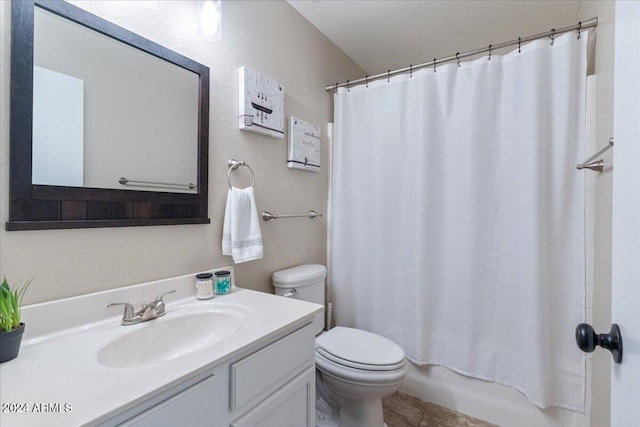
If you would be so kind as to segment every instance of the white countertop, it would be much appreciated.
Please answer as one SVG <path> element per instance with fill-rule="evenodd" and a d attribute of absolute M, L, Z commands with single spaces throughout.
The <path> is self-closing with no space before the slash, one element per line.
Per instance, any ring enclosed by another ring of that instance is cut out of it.
<path fill-rule="evenodd" d="M 41 425 L 91 425 L 104 421 L 197 374 L 213 367 L 237 355 L 249 347 L 269 340 L 299 324 L 307 323 L 322 310 L 322 306 L 250 290 L 235 288 L 231 294 L 200 302 L 190 295 L 194 289 L 190 286 L 175 294 L 178 299 L 166 296 L 167 314 L 162 318 L 131 326 L 120 326 L 121 309 L 104 311 L 102 303 L 98 312 L 109 312 L 109 317 L 82 324 L 82 318 L 77 320 L 74 327 L 66 327 L 72 324 L 74 315 L 64 312 L 59 322 L 52 315 L 56 310 L 72 308 L 82 303 L 86 311 L 86 305 L 124 296 L 127 291 L 121 288 L 120 295 L 110 291 L 90 296 L 39 304 L 36 310 L 28 311 L 32 320 L 23 315 L 26 325 L 40 332 L 25 336 L 18 358 L 0 365 L 0 400 L 2 404 L 0 423 L 3 427 Z M 95 358 L 99 350 L 107 343 L 138 328 L 197 307 L 216 307 L 216 305 L 237 305 L 249 315 L 238 332 L 220 342 L 171 360 L 133 367 L 106 367 Z M 176 284 L 168 279 L 135 289 L 138 295 L 147 291 L 150 300 Z M 192 275 L 177 278 L 180 285 L 191 283 Z M 45 322 L 49 325 L 31 325 L 36 322 Z M 21 409 L 29 412 L 14 412 Z"/>

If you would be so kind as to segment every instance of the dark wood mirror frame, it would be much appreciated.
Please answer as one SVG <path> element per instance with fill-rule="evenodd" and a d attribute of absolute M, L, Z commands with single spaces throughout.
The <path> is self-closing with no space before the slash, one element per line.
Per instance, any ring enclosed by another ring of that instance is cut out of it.
<path fill-rule="evenodd" d="M 209 122 L 209 68 L 205 66 L 61 0 L 21 0 L 12 2 L 11 23 L 10 163 L 9 220 L 6 224 L 7 231 L 24 230 L 84 228 L 210 223 L 208 212 L 208 144 Z M 197 194 L 38 185 L 32 185 L 33 58 L 34 54 L 34 7 L 39 7 L 191 71 L 199 75 L 198 142 L 198 155 Z"/>

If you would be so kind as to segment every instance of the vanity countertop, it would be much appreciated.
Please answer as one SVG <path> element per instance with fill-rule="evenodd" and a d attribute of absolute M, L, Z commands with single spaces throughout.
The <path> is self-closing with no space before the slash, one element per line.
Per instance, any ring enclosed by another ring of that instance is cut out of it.
<path fill-rule="evenodd" d="M 30 310 L 26 306 L 23 315 L 28 330 L 32 325 L 36 332 L 25 336 L 18 358 L 0 365 L 0 396 L 2 407 L 0 422 L 1 426 L 54 425 L 96 425 L 162 392 L 239 354 L 250 347 L 264 343 L 310 322 L 323 308 L 319 305 L 250 290 L 235 288 L 231 294 L 204 301 L 197 300 L 193 294 L 193 275 L 179 278 L 133 286 L 130 290 L 110 291 L 69 299 L 40 304 Z M 172 359 L 131 367 L 109 367 L 99 362 L 97 355 L 101 348 L 121 336 L 143 327 L 152 327 L 151 323 L 183 314 L 194 307 L 214 310 L 221 306 L 236 306 L 247 314 L 247 319 L 236 333 L 221 341 Z M 105 301 L 119 302 L 128 291 L 130 297 L 145 294 L 152 298 L 177 284 L 180 289 L 174 297 L 166 296 L 167 314 L 163 318 L 130 326 L 120 326 L 121 309 L 106 309 Z M 100 314 L 90 322 L 72 326 L 74 317 L 68 310 L 81 305 L 79 316 L 88 304 L 97 304 L 99 313 L 108 313 L 108 317 L 100 319 Z M 36 322 L 46 322 L 50 325 L 35 326 Z"/>

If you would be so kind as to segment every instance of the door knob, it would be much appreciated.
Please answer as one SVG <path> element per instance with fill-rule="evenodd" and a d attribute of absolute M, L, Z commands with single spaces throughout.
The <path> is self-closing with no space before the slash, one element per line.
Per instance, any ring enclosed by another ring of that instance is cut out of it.
<path fill-rule="evenodd" d="M 592 326 L 585 323 L 580 323 L 576 329 L 576 341 L 579 348 L 585 352 L 593 352 L 597 346 L 610 350 L 615 363 L 621 363 L 623 355 L 623 345 L 621 332 L 619 326 L 616 324 L 612 324 L 610 332 L 606 334 L 596 334 Z"/>

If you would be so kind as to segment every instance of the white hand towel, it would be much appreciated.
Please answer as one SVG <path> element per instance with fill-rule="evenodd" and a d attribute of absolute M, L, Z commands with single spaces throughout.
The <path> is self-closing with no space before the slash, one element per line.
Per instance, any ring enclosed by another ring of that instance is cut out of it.
<path fill-rule="evenodd" d="M 242 189 L 233 187 L 228 193 L 223 229 L 222 248 L 223 255 L 231 255 L 235 263 L 240 263 L 257 259 L 261 259 L 263 255 L 263 244 L 255 200 L 255 196 L 253 187 L 249 187 Z"/>

